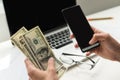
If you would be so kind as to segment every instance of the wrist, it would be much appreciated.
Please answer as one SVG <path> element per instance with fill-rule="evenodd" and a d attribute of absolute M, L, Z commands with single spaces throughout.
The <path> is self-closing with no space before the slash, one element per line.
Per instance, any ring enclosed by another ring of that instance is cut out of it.
<path fill-rule="evenodd" d="M 116 56 L 114 60 L 115 61 L 116 61 L 120 62 L 120 56 Z"/>
<path fill-rule="evenodd" d="M 120 44 L 118 44 L 118 46 L 116 56 L 116 61 L 119 61 L 120 63 Z"/>

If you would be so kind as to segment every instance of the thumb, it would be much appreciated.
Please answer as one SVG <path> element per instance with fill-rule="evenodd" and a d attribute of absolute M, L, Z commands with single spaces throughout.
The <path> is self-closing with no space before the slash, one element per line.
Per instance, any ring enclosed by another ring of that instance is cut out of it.
<path fill-rule="evenodd" d="M 92 38 L 89 42 L 89 44 L 93 44 L 98 41 L 100 42 L 101 41 L 105 40 L 106 34 L 104 33 L 98 33 L 94 34 Z"/>
<path fill-rule="evenodd" d="M 55 72 L 56 70 L 55 71 L 55 66 L 54 59 L 51 57 L 48 62 L 48 66 L 47 71 L 50 72 Z"/>

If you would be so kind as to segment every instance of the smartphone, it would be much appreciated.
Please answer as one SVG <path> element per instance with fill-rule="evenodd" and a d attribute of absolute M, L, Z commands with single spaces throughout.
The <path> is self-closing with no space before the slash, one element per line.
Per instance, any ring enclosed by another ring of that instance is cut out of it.
<path fill-rule="evenodd" d="M 66 22 L 70 28 L 73 33 L 75 37 L 82 52 L 85 52 L 97 47 L 100 45 L 99 42 L 93 43 L 95 44 L 90 45 L 89 42 L 91 39 L 94 33 L 94 32 L 88 22 L 80 6 L 81 5 L 77 5 L 63 9 L 62 10 L 63 15 L 66 21 Z"/>

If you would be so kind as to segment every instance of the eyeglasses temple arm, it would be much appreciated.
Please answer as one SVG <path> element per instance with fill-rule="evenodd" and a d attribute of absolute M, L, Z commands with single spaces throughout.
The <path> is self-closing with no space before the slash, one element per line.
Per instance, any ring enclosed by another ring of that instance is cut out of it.
<path fill-rule="evenodd" d="M 74 56 L 78 56 L 85 57 L 91 61 L 93 63 L 95 63 L 92 59 L 86 56 L 73 54 L 66 53 L 62 53 L 62 55 Z"/>

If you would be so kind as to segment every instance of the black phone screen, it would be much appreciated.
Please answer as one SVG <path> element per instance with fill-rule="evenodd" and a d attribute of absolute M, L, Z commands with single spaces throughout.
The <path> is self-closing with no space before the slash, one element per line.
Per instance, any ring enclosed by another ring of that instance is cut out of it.
<path fill-rule="evenodd" d="M 65 19 L 73 33 L 78 43 L 78 44 L 83 52 L 89 51 L 91 49 L 98 46 L 99 44 L 100 43 L 96 43 L 92 45 L 89 45 L 89 41 L 90 41 L 94 33 L 89 24 L 85 16 L 84 15 L 83 11 L 82 10 L 79 5 L 75 5 L 77 6 L 71 6 L 73 7 L 66 8 L 62 10 L 63 15 L 65 18 Z"/>

